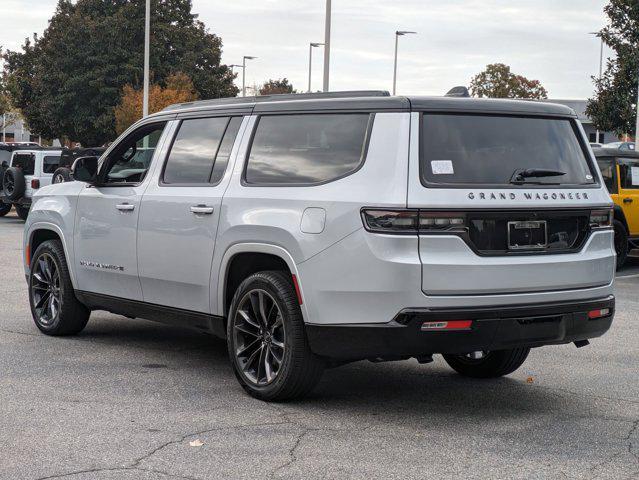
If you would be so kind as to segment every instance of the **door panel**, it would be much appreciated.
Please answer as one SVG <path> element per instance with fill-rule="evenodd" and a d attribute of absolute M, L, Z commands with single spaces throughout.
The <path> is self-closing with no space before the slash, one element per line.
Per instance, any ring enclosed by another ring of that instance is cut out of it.
<path fill-rule="evenodd" d="M 616 203 L 620 205 L 623 210 L 629 229 L 631 238 L 639 236 L 639 161 L 627 158 L 618 158 L 619 193 L 617 197 L 613 197 Z"/>

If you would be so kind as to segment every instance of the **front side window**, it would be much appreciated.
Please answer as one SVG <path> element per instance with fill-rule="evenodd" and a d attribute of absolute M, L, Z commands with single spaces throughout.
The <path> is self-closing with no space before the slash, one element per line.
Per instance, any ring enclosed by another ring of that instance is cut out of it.
<path fill-rule="evenodd" d="M 142 181 L 145 177 L 151 164 L 154 153 L 166 123 L 162 122 L 142 126 L 129 135 L 116 146 L 105 159 L 100 176 L 103 182 L 107 184 L 136 184 Z"/>
<path fill-rule="evenodd" d="M 246 168 L 245 181 L 250 184 L 291 185 L 311 185 L 338 179 L 358 169 L 362 162 L 364 156 L 371 114 L 321 114 L 275 115 L 260 117 L 254 136 Z"/>
<path fill-rule="evenodd" d="M 609 193 L 617 193 L 616 177 L 615 172 L 615 163 L 614 158 L 605 157 L 607 158 L 597 158 L 597 162 L 601 172 L 604 182 Z"/>
<path fill-rule="evenodd" d="M 241 117 L 212 117 L 214 118 L 190 119 L 182 121 L 168 156 L 163 177 L 163 184 L 214 184 L 219 182 L 224 174 L 232 146 L 241 123 Z"/>
<path fill-rule="evenodd" d="M 639 161 L 637 160 L 625 158 L 618 158 L 619 167 L 620 181 L 621 188 L 626 189 L 639 189 Z"/>
<path fill-rule="evenodd" d="M 522 185 L 588 185 L 596 183 L 571 119 L 488 115 L 424 113 L 422 118 L 421 173 L 423 185 L 492 185 L 499 186 Z"/>
<path fill-rule="evenodd" d="M 60 156 L 44 156 L 42 170 L 43 168 L 43 173 L 50 174 L 54 173 L 58 167 L 60 162 Z"/>

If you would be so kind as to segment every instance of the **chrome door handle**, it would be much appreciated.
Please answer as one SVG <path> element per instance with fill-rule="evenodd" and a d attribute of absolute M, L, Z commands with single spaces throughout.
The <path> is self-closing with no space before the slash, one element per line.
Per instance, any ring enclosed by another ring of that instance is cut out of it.
<path fill-rule="evenodd" d="M 135 205 L 125 203 L 123 204 L 117 204 L 116 207 L 119 211 L 132 211 L 135 209 Z"/>
<path fill-rule="evenodd" d="M 204 205 L 195 205 L 190 207 L 190 211 L 195 214 L 204 214 L 209 215 L 213 213 L 214 211 L 214 207 L 212 207 Z"/>

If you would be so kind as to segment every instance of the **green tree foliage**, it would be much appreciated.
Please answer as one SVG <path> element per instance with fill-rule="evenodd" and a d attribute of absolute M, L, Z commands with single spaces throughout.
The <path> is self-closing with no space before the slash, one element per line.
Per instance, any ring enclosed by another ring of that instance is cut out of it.
<path fill-rule="evenodd" d="M 138 90 L 143 82 L 143 53 L 145 0 L 59 0 L 56 11 L 42 37 L 34 36 L 32 41 L 27 39 L 21 52 L 8 52 L 4 55 L 8 85 L 16 106 L 20 109 L 33 130 L 52 138 L 66 137 L 79 141 L 84 145 L 97 145 L 113 139 L 115 135 L 114 107 L 118 104 L 124 86 L 129 85 Z M 234 76 L 229 67 L 220 64 L 222 42 L 220 38 L 208 32 L 192 12 L 191 0 L 152 0 L 150 68 L 153 82 L 164 87 L 168 78 L 179 71 L 190 77 L 198 98 L 212 98 L 237 95 L 237 89 L 233 84 Z"/>
<path fill-rule="evenodd" d="M 538 80 L 530 80 L 523 76 L 512 73 L 510 67 L 504 64 L 498 63 L 487 65 L 485 70 L 481 72 L 471 79 L 470 88 L 471 95 L 476 97 L 503 98 L 532 99 L 543 99 L 547 98 L 547 91 Z"/>
<path fill-rule="evenodd" d="M 635 0 L 611 0 L 604 10 L 609 19 L 609 25 L 602 29 L 600 34 L 606 44 L 616 52 L 616 58 L 608 59 L 606 69 L 600 80 L 593 77 L 596 91 L 594 98 L 589 99 L 586 111 L 587 115 L 592 119 L 595 126 L 601 130 L 613 131 L 620 133 L 633 132 L 635 128 L 638 74 L 639 70 L 639 2 Z"/>
<path fill-rule="evenodd" d="M 294 89 L 292 85 L 287 78 L 274 80 L 270 79 L 267 81 L 260 87 L 259 92 L 260 95 L 287 94 L 285 93 L 298 93 Z"/>

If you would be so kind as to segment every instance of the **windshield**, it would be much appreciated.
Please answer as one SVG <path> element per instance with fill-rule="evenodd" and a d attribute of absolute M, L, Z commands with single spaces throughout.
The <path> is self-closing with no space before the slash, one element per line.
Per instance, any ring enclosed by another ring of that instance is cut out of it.
<path fill-rule="evenodd" d="M 455 114 L 436 114 L 424 113 L 422 123 L 421 176 L 424 184 L 516 185 L 586 185 L 595 183 L 583 150 L 570 119 L 554 119 L 537 117 Z M 523 171 L 527 171 L 516 183 L 512 181 Z"/>

